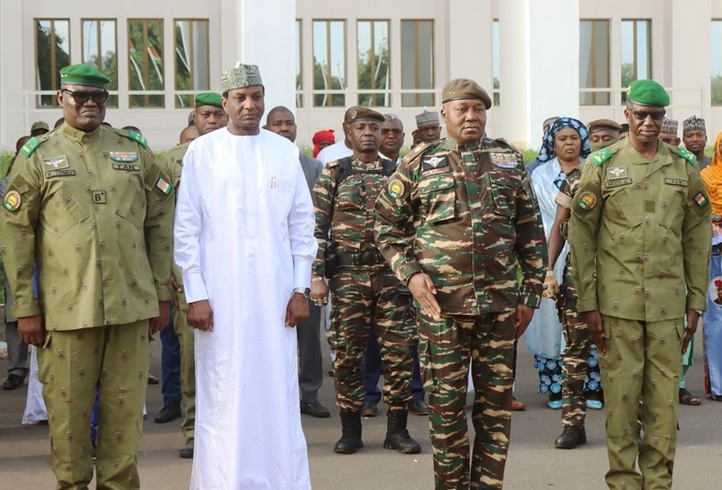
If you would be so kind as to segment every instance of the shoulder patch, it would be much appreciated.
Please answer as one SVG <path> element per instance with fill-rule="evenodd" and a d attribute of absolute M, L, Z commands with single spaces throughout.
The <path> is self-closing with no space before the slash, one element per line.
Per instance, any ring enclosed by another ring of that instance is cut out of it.
<path fill-rule="evenodd" d="M 21 154 L 26 157 L 30 157 L 37 147 L 40 145 L 41 141 L 36 137 L 32 137 L 24 144 L 20 151 Z"/>
<path fill-rule="evenodd" d="M 339 164 L 339 160 L 333 160 L 335 161 L 328 162 L 326 166 L 330 168 L 333 168 L 338 166 Z"/>
<path fill-rule="evenodd" d="M 673 151 L 679 155 L 681 157 L 688 161 L 688 163 L 692 165 L 696 165 L 697 161 L 697 159 L 696 155 L 695 155 L 689 151 L 683 148 L 673 148 Z"/>
<path fill-rule="evenodd" d="M 591 154 L 588 159 L 592 161 L 595 165 L 600 166 L 606 161 L 611 158 L 612 152 L 608 148 L 604 148 Z"/>
<path fill-rule="evenodd" d="M 401 163 L 407 164 L 426 151 L 430 148 L 429 144 L 425 143 L 426 142 L 421 142 L 404 156 Z"/>
<path fill-rule="evenodd" d="M 140 134 L 136 132 L 131 130 L 132 131 L 129 131 L 127 136 L 131 139 L 137 142 L 146 149 L 148 145 L 147 139 Z"/>

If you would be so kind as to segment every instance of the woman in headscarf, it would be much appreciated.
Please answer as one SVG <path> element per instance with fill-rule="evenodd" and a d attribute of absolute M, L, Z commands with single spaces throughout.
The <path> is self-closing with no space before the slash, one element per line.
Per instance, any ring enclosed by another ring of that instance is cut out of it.
<path fill-rule="evenodd" d="M 571 280 L 565 273 L 569 248 L 564 239 L 558 239 L 560 222 L 555 224 L 558 214 L 557 198 L 562 188 L 568 190 L 581 174 L 581 163 L 590 153 L 588 132 L 584 124 L 574 118 L 562 117 L 553 123 L 544 135 L 543 144 L 538 160 L 547 163 L 538 167 L 531 178 L 539 204 L 550 250 L 550 258 L 546 284 L 556 284 L 556 289 L 548 290 L 539 311 L 534 317 L 525 337 L 528 349 L 535 354 L 535 364 L 539 373 L 539 391 L 543 394 L 549 394 L 548 406 L 553 409 L 563 409 L 565 398 L 569 403 L 562 416 L 579 410 L 575 397 L 565 395 L 562 365 L 562 336 L 567 343 L 568 324 L 562 328 L 562 321 L 577 322 L 570 315 L 570 303 L 576 297 Z M 565 354 L 573 373 L 582 372 L 583 396 L 581 404 L 597 409 L 601 408 L 600 394 L 601 390 L 600 375 L 594 346 L 581 349 L 583 359 L 579 359 L 579 346 L 575 346 Z M 559 300 L 555 301 L 559 283 L 569 286 Z M 577 389 L 573 381 L 571 394 L 575 394 Z M 585 405 L 583 397 L 588 398 Z M 551 254 L 553 244 L 554 255 Z"/>
<path fill-rule="evenodd" d="M 713 400 L 722 402 L 722 132 L 717 137 L 714 148 L 714 156 L 710 165 L 701 171 L 712 205 L 712 247 L 710 263 L 710 283 L 707 300 L 707 310 L 703 318 L 705 362 L 705 393 Z"/>
<path fill-rule="evenodd" d="M 312 140 L 314 146 L 313 151 L 313 157 L 315 158 L 322 149 L 335 143 L 334 129 L 329 129 L 327 130 L 320 130 L 315 133 Z"/>

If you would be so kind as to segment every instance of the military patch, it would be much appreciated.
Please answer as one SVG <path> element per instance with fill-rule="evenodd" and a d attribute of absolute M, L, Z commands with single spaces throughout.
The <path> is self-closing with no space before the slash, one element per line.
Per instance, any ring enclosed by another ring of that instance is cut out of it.
<path fill-rule="evenodd" d="M 48 178 L 72 176 L 76 175 L 76 171 L 73 169 L 59 169 L 55 170 L 50 170 L 45 172 L 45 177 Z"/>
<path fill-rule="evenodd" d="M 111 151 L 107 153 L 112 161 L 121 162 L 132 162 L 138 159 L 138 152 L 127 152 Z"/>
<path fill-rule="evenodd" d="M 172 185 L 161 178 L 160 177 L 156 185 L 158 189 L 162 192 L 167 195 L 172 191 Z"/>
<path fill-rule="evenodd" d="M 677 148 L 677 154 L 681 157 L 688 161 L 691 165 L 695 165 L 697 162 L 697 158 L 694 154 L 687 150 L 683 148 L 679 148 L 678 150 Z"/>
<path fill-rule="evenodd" d="M 695 195 L 693 199 L 699 208 L 702 208 L 706 206 L 709 202 L 703 193 L 700 191 Z"/>
<path fill-rule="evenodd" d="M 628 177 L 627 171 L 626 167 L 614 167 L 616 168 L 609 169 L 607 170 L 610 179 L 618 179 Z"/>
<path fill-rule="evenodd" d="M 490 153 L 490 157 L 492 164 L 500 168 L 510 169 L 518 167 L 519 163 L 517 158 L 514 154 L 506 153 Z"/>
<path fill-rule="evenodd" d="M 140 144 L 145 148 L 147 147 L 147 139 L 140 134 L 136 132 L 131 130 L 128 134 L 129 137 L 134 140 Z"/>
<path fill-rule="evenodd" d="M 29 157 L 39 145 L 40 141 L 36 137 L 32 137 L 24 144 L 20 151 L 21 154 L 26 157 Z"/>
<path fill-rule="evenodd" d="M 612 153 L 609 149 L 605 148 L 594 153 L 588 158 L 598 166 L 600 166 L 607 160 L 612 157 Z"/>
<path fill-rule="evenodd" d="M 127 164 L 112 164 L 112 168 L 116 170 L 119 170 L 131 172 L 136 172 L 141 170 L 141 166 L 136 164 L 135 165 Z"/>
<path fill-rule="evenodd" d="M 93 202 L 97 204 L 106 204 L 107 202 L 106 196 L 106 192 L 103 190 L 92 190 L 91 193 Z"/>
<path fill-rule="evenodd" d="M 10 190 L 5 196 L 4 200 L 3 205 L 7 210 L 13 212 L 20 208 L 21 202 L 21 197 L 19 193 L 15 190 Z"/>
<path fill-rule="evenodd" d="M 612 188 L 622 187 L 623 186 L 632 184 L 632 179 L 630 178 L 620 178 L 618 179 L 611 179 L 605 182 L 605 188 L 609 189 Z"/>
<path fill-rule="evenodd" d="M 430 156 L 422 158 L 422 171 L 434 170 L 439 168 L 448 167 L 448 162 L 446 156 Z"/>
<path fill-rule="evenodd" d="M 669 185 L 673 185 L 677 186 L 686 187 L 688 186 L 688 180 L 669 178 L 665 178 L 665 183 Z"/>
<path fill-rule="evenodd" d="M 395 178 L 388 182 L 388 194 L 395 199 L 400 199 L 404 192 L 404 186 L 402 182 L 398 179 Z"/>
<path fill-rule="evenodd" d="M 589 191 L 585 191 L 580 194 L 577 203 L 580 208 L 584 210 L 591 210 L 596 206 L 597 202 L 597 197 L 593 192 Z"/>
<path fill-rule="evenodd" d="M 69 164 L 66 157 L 63 155 L 59 156 L 59 157 L 43 159 L 42 162 L 46 165 L 51 166 L 56 169 L 60 169 L 67 168 Z"/>

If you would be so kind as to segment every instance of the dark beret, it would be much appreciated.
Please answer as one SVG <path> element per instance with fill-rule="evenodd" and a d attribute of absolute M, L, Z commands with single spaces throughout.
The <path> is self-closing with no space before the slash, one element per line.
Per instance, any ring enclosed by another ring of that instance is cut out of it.
<path fill-rule="evenodd" d="M 477 100 L 482 101 L 487 109 L 491 108 L 492 102 L 487 92 L 478 84 L 473 80 L 462 78 L 457 78 L 447 83 L 444 87 L 442 93 L 442 103 L 457 100 Z"/>
<path fill-rule="evenodd" d="M 360 121 L 376 121 L 382 123 L 385 121 L 384 116 L 380 113 L 367 107 L 358 107 L 346 114 L 345 124 L 349 124 Z"/>
<path fill-rule="evenodd" d="M 590 134 L 597 131 L 608 129 L 610 129 L 621 133 L 623 127 L 618 123 L 609 119 L 598 119 L 588 123 L 587 127 Z"/>

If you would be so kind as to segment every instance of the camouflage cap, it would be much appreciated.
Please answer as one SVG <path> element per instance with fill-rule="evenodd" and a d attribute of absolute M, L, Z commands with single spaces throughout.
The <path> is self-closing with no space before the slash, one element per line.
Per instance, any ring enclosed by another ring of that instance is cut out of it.
<path fill-rule="evenodd" d="M 608 119 L 598 119 L 588 123 L 587 126 L 589 134 L 599 131 L 608 129 L 613 130 L 619 133 L 622 131 L 622 126 L 618 123 L 612 120 Z"/>
<path fill-rule="evenodd" d="M 486 91 L 478 84 L 473 80 L 462 78 L 457 78 L 447 83 L 442 90 L 442 103 L 457 100 L 476 100 L 483 101 L 487 110 L 493 105 L 491 99 Z"/>
<path fill-rule="evenodd" d="M 661 133 L 677 135 L 678 133 L 678 126 L 679 124 L 677 120 L 671 119 L 665 117 L 662 122 Z"/>
<path fill-rule="evenodd" d="M 104 88 L 110 81 L 107 77 L 94 66 L 87 64 L 80 63 L 78 64 L 70 65 L 65 67 L 60 70 L 60 84 L 74 84 L 99 87 Z"/>
<path fill-rule="evenodd" d="M 438 113 L 436 112 L 429 111 L 425 108 L 423 112 L 415 116 L 416 124 L 418 128 L 431 125 L 438 126 L 440 125 L 440 121 Z"/>
<path fill-rule="evenodd" d="M 235 68 L 223 72 L 222 77 L 222 86 L 224 91 L 252 86 L 262 86 L 263 84 L 259 70 L 257 65 L 245 64 L 238 62 Z"/>
<path fill-rule="evenodd" d="M 627 100 L 636 104 L 652 106 L 665 107 L 669 105 L 670 101 L 669 95 L 663 87 L 658 82 L 651 80 L 643 79 L 633 81 L 629 86 L 627 92 Z"/>
<path fill-rule="evenodd" d="M 349 124 L 360 121 L 376 121 L 382 123 L 385 121 L 384 116 L 380 113 L 367 107 L 358 107 L 353 110 L 347 113 L 344 123 Z"/>
<path fill-rule="evenodd" d="M 31 132 L 41 129 L 45 129 L 43 130 L 49 131 L 49 127 L 47 123 L 43 121 L 38 121 L 34 123 L 33 123 L 31 127 Z"/>
<path fill-rule="evenodd" d="M 206 105 L 222 108 L 222 98 L 220 94 L 213 92 L 205 92 L 196 94 L 195 99 L 195 107 Z"/>
<path fill-rule="evenodd" d="M 683 134 L 689 131 L 702 131 L 706 133 L 706 127 L 705 120 L 701 118 L 696 117 L 696 115 L 694 115 L 689 118 L 683 121 Z"/>

